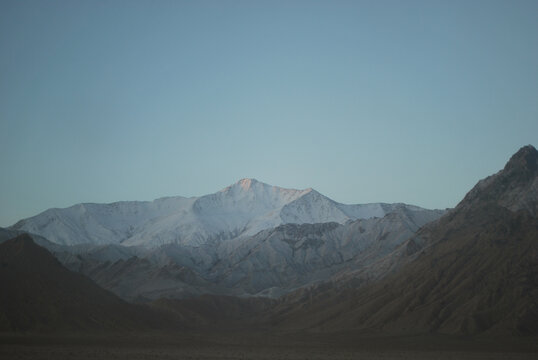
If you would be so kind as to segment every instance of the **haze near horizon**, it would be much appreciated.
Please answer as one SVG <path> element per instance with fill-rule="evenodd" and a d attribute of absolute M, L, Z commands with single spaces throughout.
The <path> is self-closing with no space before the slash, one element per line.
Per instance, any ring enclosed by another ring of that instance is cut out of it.
<path fill-rule="evenodd" d="M 165 196 L 197 196 L 215 192 L 245 177 L 278 186 L 303 189 L 310 187 L 342 203 L 403 202 L 429 208 L 453 207 L 478 180 L 499 170 L 520 146 L 538 144 L 538 3 L 534 1 L 374 1 L 2 1 L 0 9 L 0 223 L 3 227 L 52 207 L 64 207 L 83 202 L 112 202 L 122 200 L 150 200 Z"/>

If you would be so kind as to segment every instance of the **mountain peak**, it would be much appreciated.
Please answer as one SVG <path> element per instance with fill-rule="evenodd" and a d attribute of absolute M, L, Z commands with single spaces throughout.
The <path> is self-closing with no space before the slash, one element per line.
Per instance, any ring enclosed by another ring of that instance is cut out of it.
<path fill-rule="evenodd" d="M 260 182 L 259 181 L 253 178 L 244 178 L 235 183 L 245 190 L 247 190 L 249 189 L 256 184 Z"/>
<path fill-rule="evenodd" d="M 538 169 L 538 152 L 532 145 L 528 145 L 523 147 L 513 155 L 505 166 L 504 171 L 512 171 L 517 170 L 531 173 L 535 173 Z"/>
<path fill-rule="evenodd" d="M 287 188 L 283 188 L 278 186 L 274 186 L 258 180 L 254 178 L 243 178 L 235 183 L 223 189 L 222 191 L 229 191 L 231 190 L 238 191 L 236 190 L 245 191 L 267 189 L 271 188 L 274 189 L 284 191 L 298 192 L 307 193 L 312 191 L 312 188 L 305 189 Z"/>
<path fill-rule="evenodd" d="M 503 170 L 478 182 L 475 186 L 465 197 L 457 207 L 461 209 L 467 209 L 481 204 L 494 203 L 513 211 L 524 209 L 534 215 L 538 215 L 538 152 L 531 144 L 523 147 L 510 158 Z"/>
<path fill-rule="evenodd" d="M 35 245 L 35 243 L 30 235 L 26 233 L 23 233 L 15 237 L 10 240 L 9 241 L 20 244 L 23 246 L 31 246 Z"/>
<path fill-rule="evenodd" d="M 252 189 L 258 185 L 258 184 L 262 186 L 271 186 L 262 182 L 261 182 L 254 178 L 243 178 L 219 191 L 222 193 L 223 192 L 236 191 L 248 191 Z"/>
<path fill-rule="evenodd" d="M 5 242 L 4 245 L 7 249 L 9 247 L 14 254 L 18 254 L 27 251 L 32 250 L 38 247 L 33 240 L 26 232 L 22 234 L 17 236 Z"/>

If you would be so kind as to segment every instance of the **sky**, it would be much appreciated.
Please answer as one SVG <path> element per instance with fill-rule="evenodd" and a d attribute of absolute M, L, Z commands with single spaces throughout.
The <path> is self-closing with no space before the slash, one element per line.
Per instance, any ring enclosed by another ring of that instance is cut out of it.
<path fill-rule="evenodd" d="M 168 195 L 196 196 L 213 193 L 247 176 L 283 188 L 312 188 L 342 203 L 403 202 L 430 208 L 454 207 L 478 180 L 498 171 L 522 145 L 538 145 L 538 1 L 434 1 L 292 1 L 198 1 L 98 1 L 1 1 L 0 11 L 0 226 L 7 226 L 52 207 L 65 207 L 82 202 L 111 202 L 123 200 L 150 200 Z"/>

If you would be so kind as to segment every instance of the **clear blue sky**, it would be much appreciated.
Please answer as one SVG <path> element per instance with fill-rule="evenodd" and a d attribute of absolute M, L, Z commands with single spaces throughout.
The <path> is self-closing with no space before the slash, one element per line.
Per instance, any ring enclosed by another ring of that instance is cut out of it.
<path fill-rule="evenodd" d="M 174 195 L 194 196 L 214 192 L 246 176 L 275 185 L 298 188 L 312 187 L 335 200 L 346 203 L 405 202 L 431 208 L 453 207 L 479 179 L 499 170 L 513 153 L 526 144 L 538 145 L 538 1 L 333 1 L 0 1 L 0 226 L 6 226 L 51 207 L 65 207 L 80 202 L 111 202 L 121 200 L 145 200 Z"/>

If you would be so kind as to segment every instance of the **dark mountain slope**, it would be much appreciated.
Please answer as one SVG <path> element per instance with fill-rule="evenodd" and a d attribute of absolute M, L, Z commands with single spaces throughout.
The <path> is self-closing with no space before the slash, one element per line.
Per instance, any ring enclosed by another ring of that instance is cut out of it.
<path fill-rule="evenodd" d="M 24 234 L 0 244 L 0 331 L 41 331 L 52 330 L 56 331 L 75 330 L 99 330 L 103 329 L 116 330 L 151 328 L 171 328 L 176 325 L 174 319 L 169 319 L 157 312 L 145 307 L 128 304 L 111 293 L 97 286 L 89 279 L 79 274 L 71 272 L 65 268 L 45 249 L 35 244 L 29 235 Z"/>
<path fill-rule="evenodd" d="M 286 327 L 334 331 L 351 329 L 400 333 L 412 333 L 435 332 L 461 334 L 496 333 L 503 334 L 538 334 L 538 219 L 536 215 L 537 204 L 538 152 L 531 146 L 526 146 L 514 155 L 502 171 L 478 183 L 455 209 L 438 221 L 421 229 L 412 241 L 418 257 L 397 273 L 378 283 L 356 290 L 343 291 L 333 288 L 310 297 L 303 293 L 294 304 L 284 303 L 275 311 L 274 322 Z"/>
<path fill-rule="evenodd" d="M 461 211 L 486 204 L 496 204 L 506 208 L 512 211 L 525 210 L 535 217 L 538 216 L 538 152 L 533 146 L 529 145 L 522 148 L 515 154 L 511 158 L 505 166 L 503 170 L 478 182 L 476 186 L 467 194 L 457 207 L 456 210 Z"/>
<path fill-rule="evenodd" d="M 130 302 L 142 302 L 163 297 L 168 298 L 186 298 L 198 296 L 202 293 L 200 289 L 206 289 L 218 292 L 218 288 L 202 278 L 189 268 L 178 265 L 172 262 L 162 266 L 152 263 L 147 259 L 134 256 L 126 260 L 121 259 L 114 262 L 98 262 L 78 256 L 79 266 L 76 270 L 86 275 L 102 287 Z M 71 269 L 71 264 L 65 264 Z"/>

